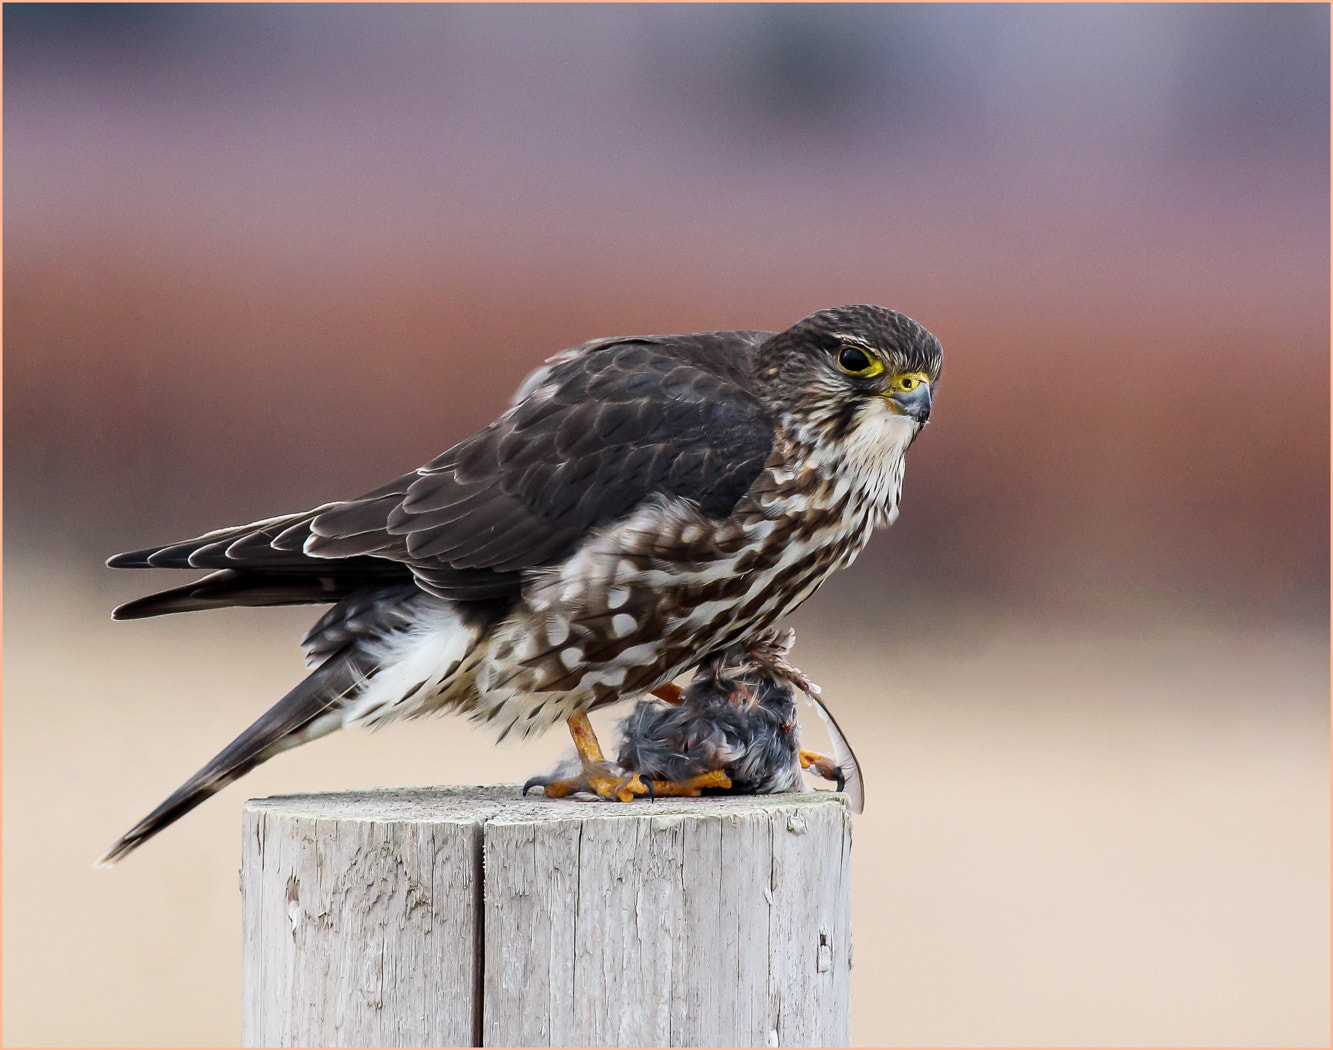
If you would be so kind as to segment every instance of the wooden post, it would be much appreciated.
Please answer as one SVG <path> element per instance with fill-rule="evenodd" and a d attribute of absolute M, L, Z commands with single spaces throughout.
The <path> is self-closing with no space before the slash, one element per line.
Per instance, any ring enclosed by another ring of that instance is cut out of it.
<path fill-rule="evenodd" d="M 247 803 L 241 878 L 244 919 L 244 1043 L 249 1046 L 754 1046 L 847 1045 L 849 1039 L 850 821 L 845 796 L 823 793 L 606 803 L 521 797 L 516 786 L 398 790 L 271 798 Z"/>

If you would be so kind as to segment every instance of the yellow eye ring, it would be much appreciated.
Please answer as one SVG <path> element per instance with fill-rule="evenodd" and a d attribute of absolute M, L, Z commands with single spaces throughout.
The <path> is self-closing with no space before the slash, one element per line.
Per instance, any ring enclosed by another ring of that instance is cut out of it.
<path fill-rule="evenodd" d="M 866 350 L 856 345 L 848 344 L 840 348 L 837 359 L 838 366 L 847 374 L 862 378 L 870 378 L 881 374 L 884 370 L 883 363 Z"/>

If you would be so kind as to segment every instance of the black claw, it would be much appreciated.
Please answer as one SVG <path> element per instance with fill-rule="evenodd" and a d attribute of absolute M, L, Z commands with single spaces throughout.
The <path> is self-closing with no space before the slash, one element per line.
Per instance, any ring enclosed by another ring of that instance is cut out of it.
<path fill-rule="evenodd" d="M 836 774 L 836 791 L 841 792 L 844 790 L 846 782 L 846 777 L 841 768 L 838 768 Z"/>
<path fill-rule="evenodd" d="M 544 787 L 549 783 L 549 779 L 539 776 L 535 776 L 526 781 L 522 789 L 522 795 L 526 795 L 531 788 L 535 786 Z"/>
<path fill-rule="evenodd" d="M 655 801 L 656 797 L 654 783 L 650 777 L 642 781 L 647 786 L 647 794 L 649 801 Z"/>

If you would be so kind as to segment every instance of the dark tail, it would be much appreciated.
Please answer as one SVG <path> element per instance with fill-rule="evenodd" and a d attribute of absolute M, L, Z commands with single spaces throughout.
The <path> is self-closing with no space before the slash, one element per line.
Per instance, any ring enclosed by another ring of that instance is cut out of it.
<path fill-rule="evenodd" d="M 117 607 L 112 614 L 114 620 L 127 620 L 176 613 L 237 606 L 271 606 L 336 602 L 353 588 L 344 585 L 333 575 L 323 577 L 268 573 L 250 573 L 233 570 L 220 570 L 191 583 L 145 596 Z"/>
<path fill-rule="evenodd" d="M 363 658 L 347 650 L 328 659 L 251 725 L 213 759 L 114 844 L 94 865 L 108 867 L 222 788 L 277 753 L 338 728 L 338 722 L 331 720 L 319 725 L 321 715 L 334 710 L 342 699 L 364 680 Z"/>

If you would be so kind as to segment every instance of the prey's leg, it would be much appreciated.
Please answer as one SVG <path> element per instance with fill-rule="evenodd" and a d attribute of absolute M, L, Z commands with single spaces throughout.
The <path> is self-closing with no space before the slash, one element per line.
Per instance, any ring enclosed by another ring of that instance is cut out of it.
<path fill-rule="evenodd" d="M 652 695 L 668 703 L 677 705 L 681 703 L 683 697 L 684 691 L 681 687 L 673 682 L 669 682 L 650 691 Z"/>

